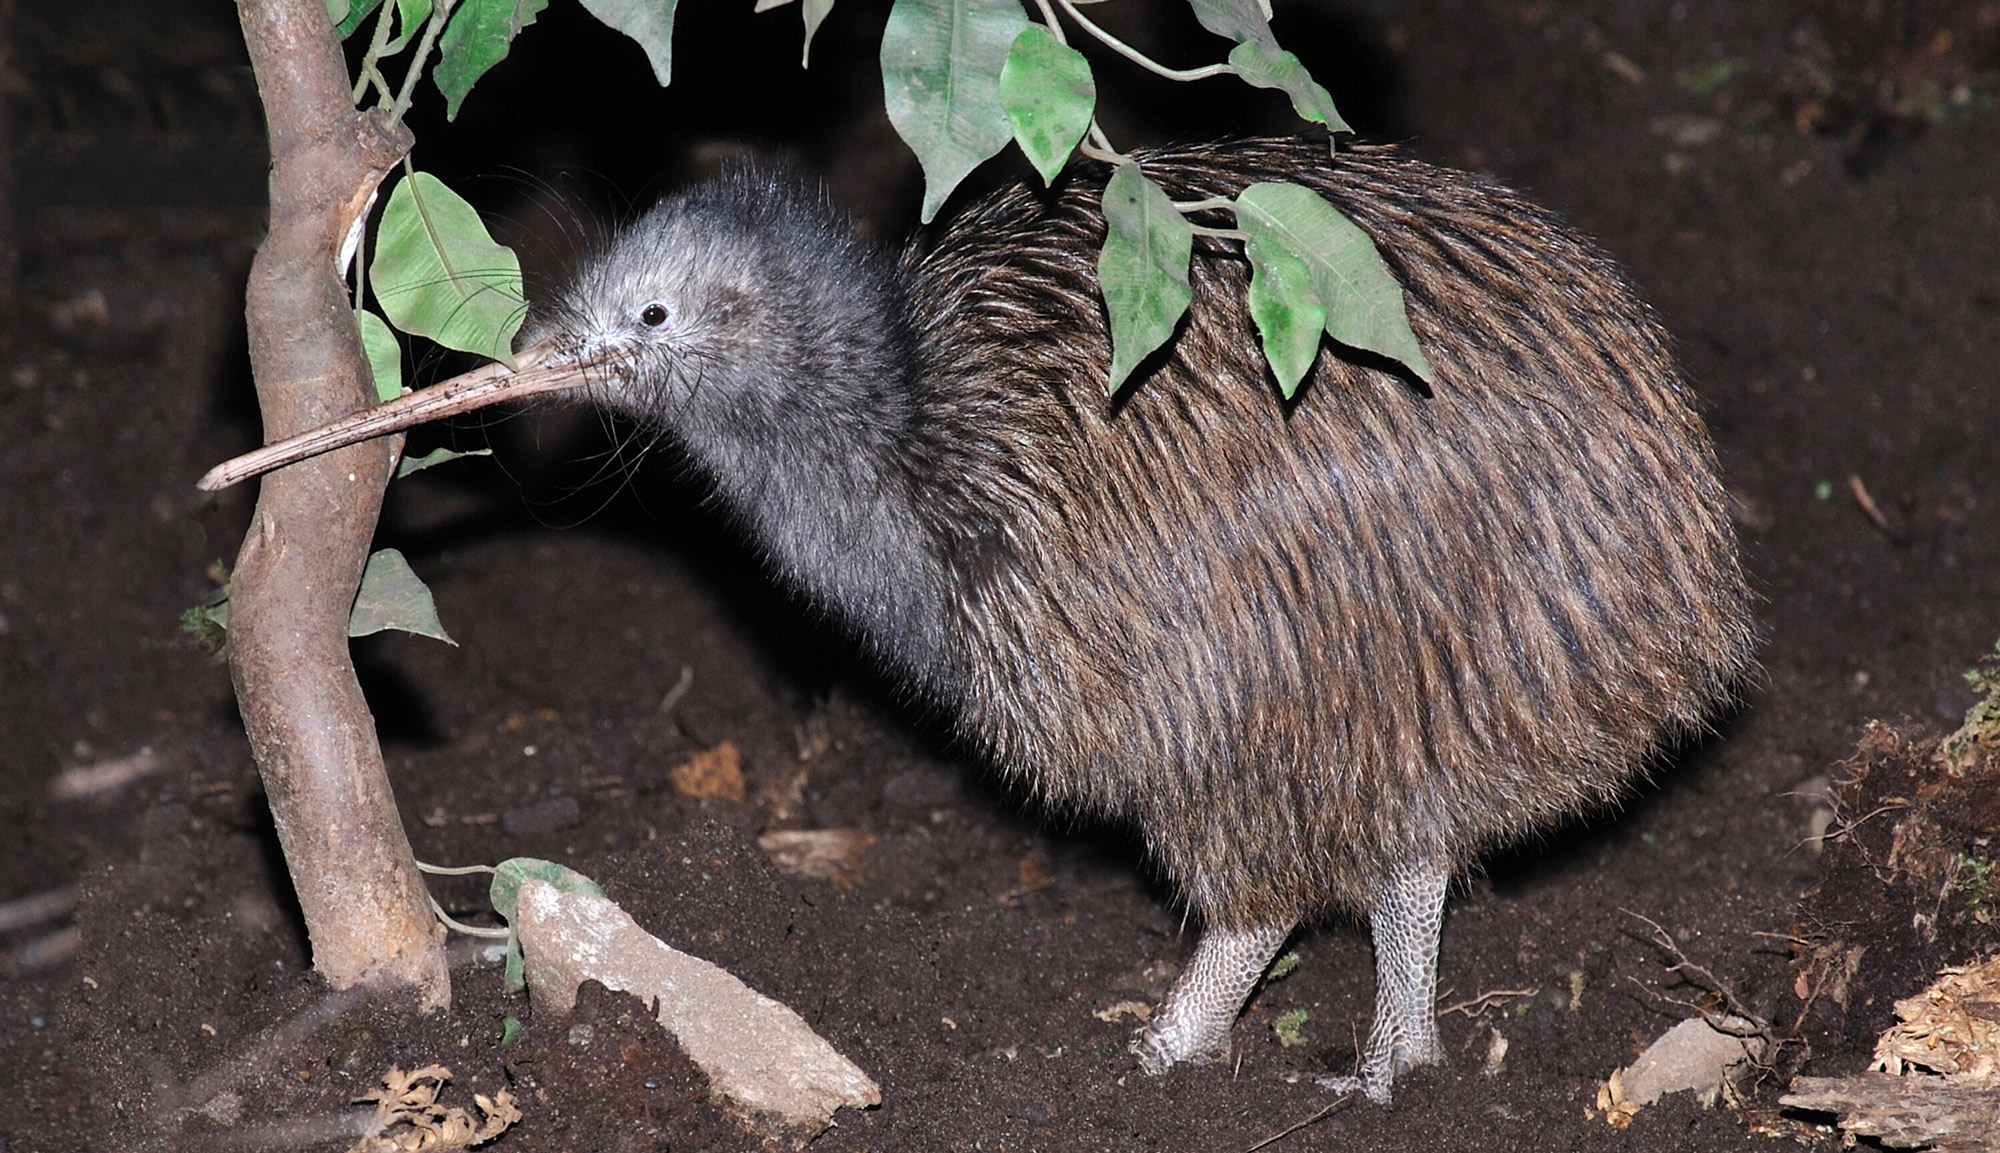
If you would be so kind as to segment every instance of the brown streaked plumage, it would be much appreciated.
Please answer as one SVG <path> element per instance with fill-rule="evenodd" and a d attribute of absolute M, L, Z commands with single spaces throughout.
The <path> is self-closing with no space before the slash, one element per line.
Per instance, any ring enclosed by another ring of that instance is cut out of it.
<path fill-rule="evenodd" d="M 1101 395 L 1109 348 L 1092 274 L 1102 231 L 1094 183 L 1072 182 L 1051 203 L 1021 188 L 975 206 L 905 257 L 924 365 L 915 446 L 931 533 L 951 565 L 965 650 L 965 728 L 1052 800 L 1134 816 L 1195 907 L 1211 922 L 1245 924 L 1364 901 L 1370 881 L 1417 850 L 1460 863 L 1527 830 L 1617 797 L 1660 737 L 1694 732 L 1750 656 L 1748 601 L 1711 447 L 1658 323 L 1611 261 L 1544 210 L 1489 182 L 1377 149 L 1344 150 L 1332 163 L 1309 141 L 1273 141 L 1149 156 L 1144 167 L 1176 200 L 1233 194 L 1255 179 L 1299 179 L 1322 193 L 1368 231 L 1405 288 L 1411 325 L 1438 374 L 1431 394 L 1392 373 L 1323 353 L 1296 405 L 1278 404 L 1243 299 L 1248 264 L 1220 243 L 1194 265 L 1196 304 L 1175 345 L 1117 406 Z"/>

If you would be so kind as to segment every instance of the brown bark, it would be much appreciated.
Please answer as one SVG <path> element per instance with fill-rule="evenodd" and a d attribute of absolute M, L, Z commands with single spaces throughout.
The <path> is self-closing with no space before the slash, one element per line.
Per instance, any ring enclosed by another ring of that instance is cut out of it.
<path fill-rule="evenodd" d="M 351 666 L 346 626 L 398 445 L 382 440 L 331 453 L 266 477 L 232 579 L 229 648 L 238 701 L 311 939 L 314 967 L 337 989 L 359 984 L 414 987 L 427 1007 L 450 1002 L 442 932 L 429 908 L 392 795 L 370 715 Z M 375 393 L 337 264 L 341 242 L 387 172 L 410 147 L 408 131 L 352 106 L 347 71 L 322 0 L 239 0 L 239 14 L 268 121 L 272 161 L 269 233 L 252 266 L 246 302 L 251 358 L 267 439 L 277 439 L 375 403 Z"/>
<path fill-rule="evenodd" d="M 1887 1147 L 1901 1149 L 1932 1148 L 1941 1153 L 2000 1153 L 2000 1087 L 1990 1082 L 1974 1082 L 1922 1075 L 1900 1076 L 1872 1072 L 1843 1078 L 1797 1078 L 1780 1102 L 1790 1108 L 1837 1115 L 1848 1145 L 1857 1135 L 1874 1138 Z"/>

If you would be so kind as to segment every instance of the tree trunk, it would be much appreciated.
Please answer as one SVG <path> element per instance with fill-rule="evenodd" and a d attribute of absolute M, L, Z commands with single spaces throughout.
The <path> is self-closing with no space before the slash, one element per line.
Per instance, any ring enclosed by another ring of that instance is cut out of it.
<path fill-rule="evenodd" d="M 433 917 L 394 803 L 373 725 L 351 663 L 346 627 L 400 439 L 355 445 L 267 476 L 232 577 L 228 648 L 239 705 L 308 930 L 315 968 L 337 989 L 363 984 L 414 987 L 427 1008 L 450 1002 L 442 929 Z M 380 181 L 410 146 L 408 130 L 353 107 L 346 67 L 322 0 L 239 0 L 239 14 L 267 118 L 272 159 L 269 232 L 252 265 L 246 303 L 251 360 L 267 440 L 277 439 L 377 402 L 337 260 L 351 224 L 366 213 Z"/>

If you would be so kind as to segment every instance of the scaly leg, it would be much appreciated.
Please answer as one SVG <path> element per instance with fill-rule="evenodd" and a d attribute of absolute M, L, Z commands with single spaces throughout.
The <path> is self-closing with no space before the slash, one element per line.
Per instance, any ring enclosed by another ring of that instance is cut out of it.
<path fill-rule="evenodd" d="M 1206 1064 L 1226 1060 L 1230 1051 L 1230 1030 L 1242 1004 L 1293 928 L 1289 924 L 1242 930 L 1206 928 L 1194 955 L 1151 1021 L 1134 1038 L 1130 1046 L 1145 1073 L 1157 1075 L 1176 1063 Z"/>
<path fill-rule="evenodd" d="M 1437 960 L 1445 895 L 1450 875 L 1449 869 L 1427 862 L 1417 862 L 1395 871 L 1378 886 L 1371 902 L 1370 918 L 1376 956 L 1377 994 L 1374 1017 L 1359 1077 L 1333 1079 L 1325 1084 L 1342 1089 L 1358 1088 L 1373 1102 L 1388 1103 L 1394 1077 L 1415 1067 L 1443 1062 L 1444 1053 L 1438 1038 L 1434 1008 Z"/>

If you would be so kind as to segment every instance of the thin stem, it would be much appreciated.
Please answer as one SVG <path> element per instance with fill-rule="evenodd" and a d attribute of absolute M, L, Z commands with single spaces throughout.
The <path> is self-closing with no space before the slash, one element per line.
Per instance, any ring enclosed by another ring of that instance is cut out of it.
<path fill-rule="evenodd" d="M 446 876 L 459 876 L 483 873 L 488 874 L 497 874 L 497 869 L 491 866 L 477 865 L 454 867 L 435 866 L 417 860 L 416 865 L 418 869 L 428 874 Z"/>
<path fill-rule="evenodd" d="M 1092 160 L 1115 165 L 1129 162 L 1130 158 L 1114 150 L 1100 146 L 1088 140 L 1078 142 L 1077 151 Z"/>
<path fill-rule="evenodd" d="M 1218 229 L 1200 225 L 1189 222 L 1189 227 L 1195 235 L 1230 240 L 1240 242 L 1248 242 L 1248 233 L 1242 230 L 1234 229 Z"/>
<path fill-rule="evenodd" d="M 1172 203 L 1175 209 L 1184 215 L 1208 211 L 1235 211 L 1236 206 L 1234 201 L 1226 197 L 1213 197 L 1202 200 Z"/>
<path fill-rule="evenodd" d="M 469 936 L 493 939 L 511 939 L 512 929 L 479 927 L 468 925 L 458 921 L 447 914 L 434 898 L 430 899 L 431 908 L 438 921 L 453 931 Z"/>
<path fill-rule="evenodd" d="M 1035 0 L 1045 23 L 1051 33 L 1058 42 L 1067 45 L 1067 40 L 1056 14 L 1048 0 Z"/>
<path fill-rule="evenodd" d="M 391 111 L 391 124 L 399 123 L 411 104 L 416 84 L 422 73 L 424 65 L 455 4 L 455 0 L 437 0 L 416 51 L 411 60 L 402 85 Z"/>
<path fill-rule="evenodd" d="M 1354 1098 L 1351 1092 L 1342 1095 L 1315 1113 L 1277 1133 L 1270 1136 L 1247 1148 L 1244 1153 L 1255 1153 L 1272 1145 L 1290 1135 L 1329 1116 L 1349 1103 Z"/>
<path fill-rule="evenodd" d="M 386 77 L 381 72 L 378 64 L 369 63 L 364 66 L 362 77 L 356 88 L 371 82 L 378 94 L 376 102 L 377 106 L 390 100 L 393 95 Z M 359 95 L 356 99 L 357 108 L 359 105 Z"/>
<path fill-rule="evenodd" d="M 371 78 L 377 83 L 382 100 L 388 97 L 387 85 L 382 79 L 376 67 L 389 38 L 392 15 L 397 6 L 395 0 L 382 0 L 369 48 L 360 66 L 360 73 L 353 90 L 353 101 L 358 108 Z"/>
<path fill-rule="evenodd" d="M 363 294 L 365 290 L 365 232 L 363 238 L 357 242 L 351 261 L 351 268 L 342 271 L 349 274 L 350 305 L 352 310 L 359 311 L 363 304 Z"/>
<path fill-rule="evenodd" d="M 467 925 L 458 921 L 447 914 L 434 896 L 427 893 L 433 913 L 441 923 L 451 930 L 470 936 L 495 939 L 509 939 L 513 931 L 505 928 L 486 928 Z M 417 860 L 416 865 L 419 870 L 427 874 L 445 876 L 458 876 L 484 873 L 497 874 L 495 867 L 480 865 L 453 867 L 433 866 Z"/>
<path fill-rule="evenodd" d="M 1081 13 L 1074 0 L 1057 0 L 1065 13 L 1083 29 L 1106 46 L 1144 68 L 1166 78 L 1179 81 L 1193 81 L 1219 75 L 1234 74 L 1234 69 L 1226 63 L 1185 70 L 1174 70 L 1158 63 L 1123 42 L 1091 21 Z"/>
<path fill-rule="evenodd" d="M 1111 143 L 1094 116 L 1088 127 L 1088 142 L 1105 153 L 1113 155 L 1122 155 Z"/>

